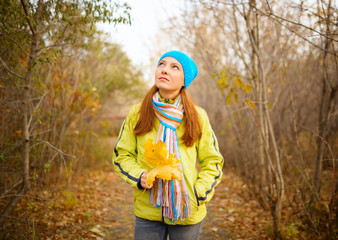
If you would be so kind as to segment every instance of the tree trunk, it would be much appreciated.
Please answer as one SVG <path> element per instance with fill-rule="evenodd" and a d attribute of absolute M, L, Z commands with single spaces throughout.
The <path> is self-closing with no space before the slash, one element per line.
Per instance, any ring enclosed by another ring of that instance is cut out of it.
<path fill-rule="evenodd" d="M 281 209 L 284 193 L 284 182 L 280 164 L 280 159 L 277 144 L 275 138 L 274 130 L 271 123 L 269 110 L 267 106 L 267 101 L 268 101 L 266 93 L 267 86 L 266 85 L 264 72 L 261 60 L 259 46 L 258 17 L 254 9 L 256 9 L 256 0 L 250 0 L 249 5 L 250 6 L 249 11 L 245 18 L 249 37 L 253 52 L 253 66 L 257 71 L 257 79 L 259 106 L 258 114 L 259 142 L 259 151 L 260 153 L 263 149 L 265 154 L 261 155 L 262 159 L 264 162 L 263 174 L 260 183 L 263 189 L 268 185 L 269 187 L 268 197 L 270 200 L 273 222 L 274 239 L 279 239 L 280 237 L 279 225 L 281 214 Z M 273 164 L 270 150 L 273 153 L 275 162 Z M 269 181 L 270 182 L 266 182 L 266 173 Z M 270 147 L 270 140 L 272 144 Z"/>
<path fill-rule="evenodd" d="M 321 178 L 323 159 L 324 145 L 327 140 L 330 129 L 335 117 L 334 114 L 336 101 L 336 97 L 338 86 L 337 80 L 338 78 L 338 74 L 336 74 L 336 80 L 330 80 L 328 66 L 329 66 L 328 61 L 329 53 L 331 48 L 335 53 L 334 45 L 332 39 L 328 38 L 324 38 L 323 64 L 322 90 L 322 94 L 320 107 L 319 118 L 319 136 L 317 139 L 317 152 L 314 165 L 315 169 L 314 178 L 314 183 L 317 195 L 320 196 Z M 327 4 L 326 29 L 325 35 L 329 36 L 332 35 L 329 22 L 332 21 L 332 12 L 331 0 Z M 336 64 L 336 72 L 337 70 L 337 63 L 335 60 Z M 335 159 L 332 160 L 335 161 Z"/>
<path fill-rule="evenodd" d="M 261 75 L 259 72 L 259 61 L 258 56 L 253 46 L 251 55 L 252 77 L 253 84 L 256 85 L 256 96 L 258 104 L 258 108 L 257 112 L 260 131 L 257 132 L 258 144 L 258 150 L 257 169 L 258 173 L 256 177 L 256 186 L 260 189 L 256 192 L 260 192 L 260 190 L 265 188 L 267 181 L 266 171 L 265 156 L 264 150 L 265 146 L 264 139 L 267 141 L 268 138 L 266 130 L 264 117 L 263 94 L 264 91 L 261 79 Z M 259 45 L 259 33 L 258 18 L 257 14 L 253 12 L 253 10 L 256 4 L 256 0 L 250 0 L 250 8 L 247 14 L 246 20 L 247 24 L 248 33 L 252 44 L 258 47 Z"/>
<path fill-rule="evenodd" d="M 42 10 L 43 1 L 39 0 L 38 6 L 36 12 L 36 20 L 33 20 L 33 15 L 29 13 L 29 10 L 24 0 L 21 0 L 22 6 L 24 9 L 28 23 L 30 27 L 32 34 L 32 39 L 29 58 L 27 72 L 25 79 L 25 84 L 23 92 L 23 101 L 22 99 L 23 106 L 22 110 L 23 114 L 23 123 L 22 130 L 23 128 L 22 143 L 22 186 L 20 191 L 13 197 L 10 200 L 0 217 L 0 225 L 3 225 L 7 220 L 9 215 L 16 205 L 20 198 L 26 194 L 30 188 L 29 173 L 30 157 L 29 159 L 30 151 L 30 147 L 29 118 L 31 114 L 31 95 L 32 81 L 34 73 L 34 67 L 37 56 L 37 49 L 39 44 L 40 38 L 40 18 Z"/>

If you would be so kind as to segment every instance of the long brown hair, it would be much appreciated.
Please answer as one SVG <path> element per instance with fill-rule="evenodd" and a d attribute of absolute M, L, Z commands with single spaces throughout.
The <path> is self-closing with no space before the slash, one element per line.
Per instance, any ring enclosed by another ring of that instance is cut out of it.
<path fill-rule="evenodd" d="M 183 86 L 180 92 L 183 105 L 184 109 L 185 123 L 185 131 L 182 137 L 182 139 L 187 147 L 191 147 L 194 143 L 199 137 L 201 133 L 201 128 L 197 111 L 191 98 Z M 139 118 L 137 123 L 134 129 L 134 135 L 140 136 L 145 134 L 152 130 L 154 126 L 156 117 L 153 108 L 152 99 L 153 95 L 159 90 L 155 84 L 148 92 L 143 99 L 141 107 L 139 111 Z"/>

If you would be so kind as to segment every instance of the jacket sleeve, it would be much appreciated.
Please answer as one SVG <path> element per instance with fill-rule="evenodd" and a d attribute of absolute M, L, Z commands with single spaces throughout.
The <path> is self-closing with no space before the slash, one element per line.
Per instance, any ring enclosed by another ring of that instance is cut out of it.
<path fill-rule="evenodd" d="M 144 170 L 137 160 L 137 139 L 133 132 L 135 120 L 137 116 L 137 112 L 135 111 L 135 107 L 133 107 L 124 121 L 121 128 L 116 145 L 115 146 L 113 156 L 113 162 L 114 168 L 118 175 L 126 182 L 132 186 L 136 188 L 138 187 L 138 183 L 141 175 Z"/>
<path fill-rule="evenodd" d="M 211 127 L 209 120 L 204 109 L 201 115 L 200 120 L 202 131 L 201 137 L 198 142 L 197 150 L 198 154 L 198 159 L 201 169 L 199 173 L 198 178 L 194 185 L 194 190 L 198 205 L 204 204 L 210 201 L 210 200 L 214 194 L 215 188 L 221 180 L 222 176 L 223 158 L 219 151 L 218 143 L 215 135 Z"/>

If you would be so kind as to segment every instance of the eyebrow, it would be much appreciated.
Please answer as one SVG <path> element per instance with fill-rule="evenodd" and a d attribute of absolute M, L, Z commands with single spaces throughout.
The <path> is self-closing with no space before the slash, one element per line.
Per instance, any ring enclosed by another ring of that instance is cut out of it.
<path fill-rule="evenodd" d="M 161 59 L 159 63 L 165 62 L 164 63 L 176 66 L 180 68 L 182 67 L 179 65 L 182 65 L 178 62 L 169 62 L 169 64 L 166 60 L 162 59 Z"/>

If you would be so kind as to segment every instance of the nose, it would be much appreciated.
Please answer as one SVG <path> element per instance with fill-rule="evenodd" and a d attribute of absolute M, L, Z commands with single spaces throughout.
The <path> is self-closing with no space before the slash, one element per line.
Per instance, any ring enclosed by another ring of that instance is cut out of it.
<path fill-rule="evenodd" d="M 162 71 L 160 71 L 164 74 L 167 74 L 168 73 L 167 66 L 163 66 Z"/>

